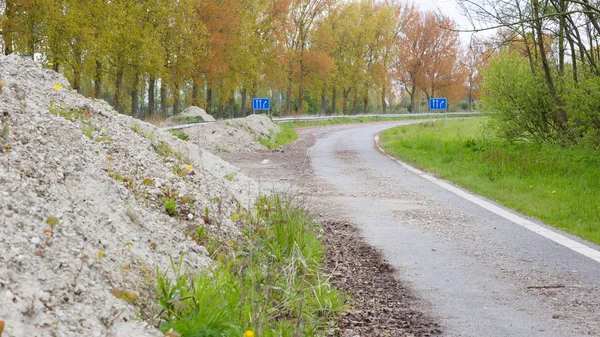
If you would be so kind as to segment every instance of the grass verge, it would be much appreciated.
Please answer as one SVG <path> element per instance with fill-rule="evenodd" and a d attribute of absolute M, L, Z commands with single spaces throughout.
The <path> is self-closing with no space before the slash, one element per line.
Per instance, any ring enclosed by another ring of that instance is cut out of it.
<path fill-rule="evenodd" d="M 564 148 L 556 146 L 527 143 L 510 143 L 494 139 L 486 134 L 485 130 L 486 119 L 459 120 L 448 121 L 448 128 L 443 121 L 394 128 L 381 133 L 381 146 L 391 154 L 456 183 L 461 186 L 525 214 L 540 219 L 546 223 L 600 245 L 600 157 L 599 150 L 579 148 Z"/>
<path fill-rule="evenodd" d="M 330 284 L 328 277 L 322 273 L 324 254 L 321 238 L 321 228 L 309 218 L 303 211 L 277 196 L 263 196 L 258 201 L 252 214 L 241 216 L 244 222 L 244 239 L 222 243 L 214 242 L 207 245 L 216 261 L 213 267 L 194 276 L 189 275 L 182 267 L 182 259 L 177 263 L 172 263 L 172 271 L 158 272 L 157 292 L 162 321 L 161 330 L 184 336 L 234 336 L 251 335 L 264 337 L 273 336 L 307 336 L 324 335 L 327 328 L 345 307 L 342 294 Z"/>
<path fill-rule="evenodd" d="M 291 143 L 298 139 L 298 136 L 293 126 L 282 124 L 280 123 L 281 131 L 276 134 L 273 139 L 264 138 L 260 138 L 259 141 L 262 145 L 272 150 L 280 146 L 286 145 Z"/>

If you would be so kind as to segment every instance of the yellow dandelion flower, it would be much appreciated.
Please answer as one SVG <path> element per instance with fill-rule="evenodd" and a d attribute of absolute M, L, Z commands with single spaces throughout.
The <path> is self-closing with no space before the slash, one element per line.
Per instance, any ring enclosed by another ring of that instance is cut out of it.
<path fill-rule="evenodd" d="M 558 193 L 554 190 L 550 193 L 554 194 Z"/>
<path fill-rule="evenodd" d="M 48 62 L 47 65 L 51 67 L 55 65 L 53 62 Z"/>
<path fill-rule="evenodd" d="M 193 167 L 191 165 L 187 165 L 186 167 L 188 171 L 193 171 Z"/>
<path fill-rule="evenodd" d="M 531 186 L 530 184 L 529 188 L 533 188 L 532 184 Z"/>
<path fill-rule="evenodd" d="M 59 90 L 63 88 L 60 84 L 56 84 L 54 85 L 54 89 L 55 89 Z"/>
<path fill-rule="evenodd" d="M 250 330 L 246 330 L 244 333 L 243 337 L 253 337 L 255 336 L 254 332 Z"/>

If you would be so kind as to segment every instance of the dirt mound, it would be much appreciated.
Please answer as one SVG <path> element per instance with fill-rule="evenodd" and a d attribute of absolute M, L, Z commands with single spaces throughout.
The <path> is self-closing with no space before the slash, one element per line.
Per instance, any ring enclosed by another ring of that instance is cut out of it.
<path fill-rule="evenodd" d="M 261 145 L 260 140 L 271 140 L 280 131 L 280 127 L 264 115 L 251 115 L 245 118 L 236 119 L 206 124 L 201 124 L 182 130 L 190 136 L 190 141 L 196 144 L 201 148 L 205 148 L 212 152 L 247 152 L 264 151 L 268 150 L 265 146 Z"/>
<path fill-rule="evenodd" d="M 240 233 L 231 220 L 240 207 L 249 206 L 258 194 L 257 184 L 228 163 L 188 142 L 183 142 L 149 124 L 118 114 L 106 102 L 84 98 L 72 90 L 64 77 L 49 70 L 42 70 L 31 61 L 14 56 L 0 56 L 0 320 L 7 322 L 3 336 L 106 336 L 157 336 L 162 334 L 141 320 L 155 317 L 152 300 L 154 275 L 157 269 L 163 270 L 182 253 L 187 266 L 193 269 L 203 267 L 211 262 L 204 248 L 185 235 L 200 227 L 232 237 Z"/>

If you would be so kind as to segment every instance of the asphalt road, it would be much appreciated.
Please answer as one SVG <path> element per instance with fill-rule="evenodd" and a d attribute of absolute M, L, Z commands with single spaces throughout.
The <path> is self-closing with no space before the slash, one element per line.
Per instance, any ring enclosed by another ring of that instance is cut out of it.
<path fill-rule="evenodd" d="M 388 261 L 398 269 L 400 278 L 408 282 L 420 298 L 423 309 L 439 319 L 446 336 L 495 336 L 560 337 L 590 335 L 600 337 L 600 263 L 537 234 L 452 193 L 414 173 L 379 152 L 374 143 L 374 135 L 390 127 L 411 122 L 396 122 L 353 126 L 315 133 L 314 129 L 300 130 L 301 137 L 313 136 L 317 139 L 308 152 L 315 180 L 313 185 L 317 207 L 328 216 L 345 219 L 360 227 L 368 242 L 381 250 Z M 600 248 L 556 230 L 550 229 L 596 250 Z M 550 228 L 533 219 L 528 219 L 544 227 Z"/>

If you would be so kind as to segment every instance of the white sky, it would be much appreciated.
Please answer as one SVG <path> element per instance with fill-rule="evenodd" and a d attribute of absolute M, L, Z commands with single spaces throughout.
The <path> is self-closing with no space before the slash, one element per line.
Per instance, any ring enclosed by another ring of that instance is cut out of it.
<path fill-rule="evenodd" d="M 468 29 L 472 28 L 472 27 L 468 19 L 463 15 L 462 11 L 455 0 L 414 0 L 414 4 L 422 10 L 432 10 L 436 12 L 440 12 L 443 14 L 448 16 L 454 20 L 457 24 L 459 29 Z M 460 33 L 463 43 L 468 43 L 473 33 Z M 492 32 L 488 32 L 486 33 L 482 33 L 487 35 Z"/>

